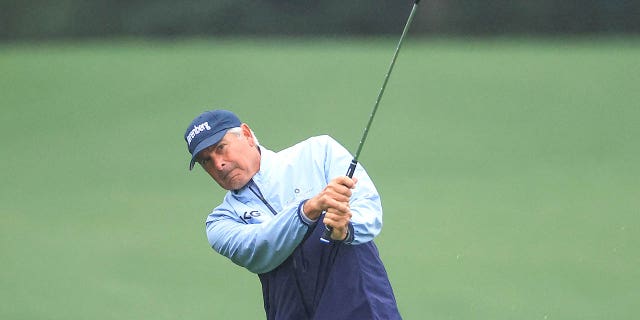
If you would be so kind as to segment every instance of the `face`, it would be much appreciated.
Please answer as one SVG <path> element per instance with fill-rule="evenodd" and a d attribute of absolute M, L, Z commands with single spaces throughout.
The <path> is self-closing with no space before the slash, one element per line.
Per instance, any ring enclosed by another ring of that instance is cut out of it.
<path fill-rule="evenodd" d="M 196 159 L 206 172 L 223 188 L 227 190 L 236 190 L 241 188 L 248 183 L 251 178 L 259 171 L 260 165 L 260 154 L 258 150 L 249 128 L 246 124 L 242 124 L 242 135 L 239 136 L 233 133 L 227 133 L 220 142 L 205 149 L 198 153 Z"/>

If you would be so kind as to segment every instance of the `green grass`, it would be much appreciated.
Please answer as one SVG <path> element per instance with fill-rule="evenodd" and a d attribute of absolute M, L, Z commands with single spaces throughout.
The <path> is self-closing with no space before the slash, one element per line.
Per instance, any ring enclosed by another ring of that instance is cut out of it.
<path fill-rule="evenodd" d="M 354 151 L 395 47 L 395 39 L 314 40 L 199 40 L 168 42 L 116 42 L 0 44 L 0 140 L 2 148 L 0 179 L 0 319 L 257 319 L 264 318 L 258 278 L 209 249 L 204 232 L 204 218 L 224 194 L 201 170 L 187 172 L 188 157 L 182 135 L 193 116 L 208 108 L 223 107 L 235 110 L 254 129 L 263 144 L 278 150 L 311 135 L 330 134 Z M 640 43 L 637 39 L 527 40 L 433 40 L 407 38 L 360 159 L 380 189 L 385 209 L 385 228 L 377 241 L 393 284 L 402 314 L 408 319 L 630 319 L 640 312 L 637 302 L 640 298 L 640 230 L 640 107 Z"/>

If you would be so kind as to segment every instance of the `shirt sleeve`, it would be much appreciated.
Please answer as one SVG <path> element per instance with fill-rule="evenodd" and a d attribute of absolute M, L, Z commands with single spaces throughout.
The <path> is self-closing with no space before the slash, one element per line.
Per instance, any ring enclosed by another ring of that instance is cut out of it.
<path fill-rule="evenodd" d="M 299 215 L 299 203 L 288 206 L 268 221 L 257 224 L 246 224 L 234 213 L 230 204 L 224 202 L 208 216 L 206 223 L 206 233 L 210 244 L 214 250 L 230 259 L 235 263 L 246 268 L 250 271 L 257 274 L 264 273 L 272 270 L 282 263 L 294 250 L 303 239 L 309 229 L 307 224 Z"/>
<path fill-rule="evenodd" d="M 350 209 L 352 214 L 351 225 L 353 234 L 349 237 L 346 243 L 356 245 L 368 242 L 374 239 L 380 232 L 382 228 L 382 216 L 383 212 L 379 194 L 367 172 L 359 163 L 355 171 L 354 176 L 358 181 L 355 188 L 352 192 L 352 196 L 350 202 Z M 325 170 L 327 173 L 327 181 L 339 176 L 344 176 L 353 157 L 343 146 L 331 138 L 327 137 L 328 138 L 325 162 Z"/>

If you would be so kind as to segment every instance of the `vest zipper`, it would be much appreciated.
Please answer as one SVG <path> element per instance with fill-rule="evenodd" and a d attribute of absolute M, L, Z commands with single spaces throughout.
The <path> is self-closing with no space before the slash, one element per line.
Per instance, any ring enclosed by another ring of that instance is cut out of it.
<path fill-rule="evenodd" d="M 251 179 L 248 185 L 249 190 L 259 199 L 266 205 L 273 215 L 277 215 L 276 211 L 264 197 L 256 183 Z M 298 277 L 298 272 L 294 272 L 294 277 L 297 289 L 300 295 L 301 300 L 307 319 L 312 319 L 313 315 L 306 303 L 302 288 L 300 281 Z M 294 254 L 292 254 L 292 262 L 294 270 L 298 271 L 299 266 L 297 265 L 296 258 Z M 299 250 L 303 261 L 305 261 L 302 247 L 298 246 L 295 250 Z"/>
<path fill-rule="evenodd" d="M 250 183 L 248 187 L 251 192 L 266 205 L 273 215 L 277 215 L 277 212 L 264 197 L 256 183 L 255 183 L 253 179 L 251 179 L 249 183 Z M 254 185 L 256 190 L 252 189 Z"/>

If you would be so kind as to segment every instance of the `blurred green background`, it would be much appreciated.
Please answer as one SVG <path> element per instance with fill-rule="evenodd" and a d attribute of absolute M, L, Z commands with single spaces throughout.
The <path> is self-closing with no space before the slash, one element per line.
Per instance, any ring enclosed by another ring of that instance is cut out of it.
<path fill-rule="evenodd" d="M 229 108 L 250 124 L 264 145 L 277 151 L 312 135 L 329 134 L 355 152 L 410 6 L 398 6 L 378 30 L 369 25 L 383 9 L 369 9 L 359 16 L 355 5 L 342 12 L 334 0 L 332 9 L 291 11 L 297 4 L 260 1 L 267 20 L 234 18 L 241 13 L 231 1 L 214 2 L 199 18 L 225 7 L 229 11 L 203 29 L 153 29 L 155 19 L 176 24 L 191 10 L 177 14 L 170 3 L 87 1 L 83 10 L 73 6 L 78 0 L 45 5 L 37 1 L 0 1 L 0 182 L 0 319 L 264 319 L 258 278 L 210 249 L 204 231 L 204 218 L 225 194 L 200 168 L 190 173 L 183 131 L 194 116 L 209 108 Z M 637 9 L 631 2 L 612 1 L 600 16 L 584 14 L 562 16 L 553 26 L 542 23 L 542 4 L 571 12 L 569 5 L 545 0 L 537 6 L 517 9 L 512 2 L 488 1 L 488 8 L 461 5 L 469 1 L 425 1 L 399 57 L 360 160 L 378 186 L 385 210 L 383 233 L 376 239 L 405 319 L 632 319 L 639 313 L 640 285 L 640 143 L 640 39 L 633 21 L 611 19 L 619 9 Z M 308 29 L 293 37 L 279 28 L 295 12 L 312 12 L 336 19 L 330 28 L 306 19 Z M 126 27 L 129 17 L 114 13 L 154 12 L 135 29 L 117 28 L 85 14 L 114 19 Z M 494 21 L 479 33 L 472 31 L 484 21 Z M 27 23 L 46 16 L 44 27 Z M 606 2 L 592 1 L 579 8 L 596 7 Z M 263 32 L 254 30 L 278 20 Z M 498 16 L 481 16 L 494 8 Z M 229 31 L 238 22 L 238 34 Z"/>
<path fill-rule="evenodd" d="M 263 315 L 258 278 L 210 250 L 204 232 L 204 218 L 224 194 L 202 170 L 187 171 L 188 157 L 182 135 L 192 117 L 209 108 L 230 107 L 252 126 L 262 143 L 277 151 L 311 135 L 330 134 L 354 151 L 386 68 L 396 39 L 379 38 L 366 40 L 195 40 L 172 42 L 108 42 L 3 45 L 0 52 L 2 168 L 0 196 L 1 224 L 0 319 L 260 319 Z M 631 319 L 638 311 L 640 174 L 639 120 L 640 42 L 635 39 L 586 41 L 500 40 L 465 41 L 410 38 L 403 49 L 361 159 L 380 189 L 385 209 L 385 228 L 377 241 L 404 316 L 409 319 Z"/>

